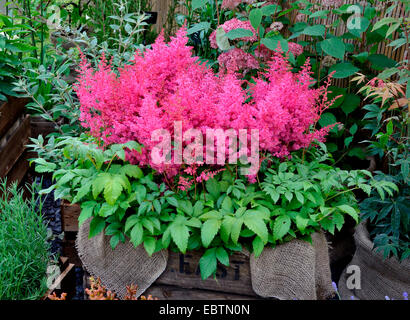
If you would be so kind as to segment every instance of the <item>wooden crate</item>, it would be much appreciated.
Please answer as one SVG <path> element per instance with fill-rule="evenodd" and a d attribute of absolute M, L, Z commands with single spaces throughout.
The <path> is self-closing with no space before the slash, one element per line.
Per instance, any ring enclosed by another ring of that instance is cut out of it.
<path fill-rule="evenodd" d="M 216 278 L 201 279 L 199 265 L 199 260 L 202 255 L 203 251 L 192 251 L 185 254 L 176 253 L 170 251 L 166 270 L 144 294 L 146 295 L 150 294 L 161 299 L 176 299 L 180 300 L 201 299 L 218 299 L 227 300 L 250 299 L 258 299 L 252 288 L 250 271 L 249 258 L 242 253 L 235 253 L 230 258 L 230 266 L 228 267 L 218 263 Z"/>
<path fill-rule="evenodd" d="M 8 97 L 8 102 L 3 102 L 0 106 L 0 140 L 6 133 L 21 116 L 24 112 L 24 108 L 28 101 L 27 99 L 24 99 L 12 97 Z"/>
<path fill-rule="evenodd" d="M 31 132 L 30 123 L 30 119 L 28 115 L 24 115 L 24 108 L 27 102 L 27 99 L 20 99 L 9 96 L 9 100 L 0 105 L 0 178 L 7 178 L 8 185 L 12 182 L 17 181 L 18 185 L 22 182 L 28 171 L 29 167 L 27 159 L 28 159 L 28 154 L 26 150 L 26 144 L 28 144 Z"/>
<path fill-rule="evenodd" d="M 55 124 L 49 121 L 47 121 L 41 117 L 32 117 L 31 120 L 31 135 L 33 138 L 37 138 L 41 134 L 45 139 L 48 134 L 49 134 L 56 131 L 55 126 Z"/>
<path fill-rule="evenodd" d="M 210 278 L 206 280 L 202 280 L 200 276 L 199 261 L 202 253 L 198 251 L 185 254 L 170 252 L 167 267 L 165 271 L 147 291 L 146 295 L 151 294 L 161 299 L 221 299 L 225 300 L 248 299 L 256 299 L 257 297 L 252 288 L 251 281 L 249 263 L 249 258 L 239 252 L 230 257 L 230 266 L 228 267 L 219 264 L 215 279 Z M 81 211 L 80 206 L 76 204 L 72 205 L 64 200 L 61 205 L 62 225 L 65 236 L 63 254 L 69 257 L 70 262 L 76 265 L 81 265 L 75 247 L 75 235 L 78 230 L 78 218 Z M 90 284 L 85 282 L 86 286 Z"/>
<path fill-rule="evenodd" d="M 168 266 L 162 275 L 155 281 L 153 285 L 144 292 L 145 296 L 151 295 L 161 300 L 254 300 L 262 298 L 255 294 L 252 288 L 251 283 L 249 263 L 249 258 L 242 254 L 238 253 L 230 257 L 230 267 L 218 265 L 218 270 L 216 275 L 216 279 L 210 278 L 206 280 L 201 279 L 198 265 L 202 252 L 188 252 L 186 255 L 169 251 Z M 84 279 L 84 288 L 90 288 L 89 274 L 85 270 Z"/>
<path fill-rule="evenodd" d="M 62 228 L 63 232 L 78 232 L 78 218 L 81 212 L 81 207 L 77 204 L 71 204 L 64 200 L 61 203 L 61 216 Z"/>

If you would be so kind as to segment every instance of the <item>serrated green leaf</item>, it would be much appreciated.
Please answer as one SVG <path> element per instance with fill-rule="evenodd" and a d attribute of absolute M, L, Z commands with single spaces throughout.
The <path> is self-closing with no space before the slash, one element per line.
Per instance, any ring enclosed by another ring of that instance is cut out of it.
<path fill-rule="evenodd" d="M 348 205 L 340 205 L 336 207 L 342 211 L 342 212 L 346 213 L 352 217 L 357 223 L 358 221 L 358 214 L 357 210 L 352 207 Z"/>
<path fill-rule="evenodd" d="M 256 256 L 254 257 L 259 257 L 262 252 L 263 252 L 264 246 L 264 241 L 258 236 L 256 236 L 253 241 L 252 243 L 253 249 L 253 254 Z"/>
<path fill-rule="evenodd" d="M 289 216 L 282 215 L 284 216 L 279 216 L 279 217 L 275 219 L 273 230 L 273 234 L 274 240 L 279 240 L 283 238 L 288 232 L 290 228 L 291 222 L 291 220 Z"/>
<path fill-rule="evenodd" d="M 260 237 L 265 244 L 267 243 L 268 239 L 268 230 L 266 224 L 261 218 L 253 217 L 251 215 L 247 215 L 244 219 L 244 223 L 246 226 L 248 228 Z"/>
<path fill-rule="evenodd" d="M 222 247 L 218 247 L 216 250 L 216 257 L 219 262 L 226 266 L 229 266 L 229 256 L 226 250 Z"/>
<path fill-rule="evenodd" d="M 171 227 L 171 235 L 172 239 L 182 253 L 185 253 L 187 248 L 189 236 L 189 230 L 187 226 L 181 223 L 173 223 Z"/>
<path fill-rule="evenodd" d="M 204 222 L 202 226 L 201 231 L 201 239 L 204 246 L 206 248 L 210 245 L 212 241 L 218 232 L 221 225 L 221 220 L 215 219 L 211 219 Z"/>
<path fill-rule="evenodd" d="M 139 223 L 134 224 L 130 234 L 130 240 L 133 244 L 135 248 L 136 247 L 139 246 L 142 242 L 143 240 L 144 232 L 142 224 L 138 222 Z"/>
<path fill-rule="evenodd" d="M 103 231 L 105 227 L 106 222 L 104 221 L 106 220 L 100 217 L 94 217 L 91 222 L 90 225 L 89 234 L 89 238 L 91 238 L 97 235 Z"/>
<path fill-rule="evenodd" d="M 153 237 L 144 237 L 144 247 L 149 256 L 152 256 L 153 252 L 154 253 L 156 246 L 156 239 Z"/>
<path fill-rule="evenodd" d="M 199 264 L 201 273 L 201 277 L 203 281 L 216 272 L 217 264 L 216 251 L 215 247 L 210 249 L 206 250 L 204 254 L 200 259 Z"/>

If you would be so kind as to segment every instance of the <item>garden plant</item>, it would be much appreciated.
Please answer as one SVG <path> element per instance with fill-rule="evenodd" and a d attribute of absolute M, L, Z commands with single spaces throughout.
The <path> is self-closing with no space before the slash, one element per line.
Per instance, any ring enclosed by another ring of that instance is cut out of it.
<path fill-rule="evenodd" d="M 406 0 L 366 0 L 351 4 L 341 0 L 310 1 L 306 0 L 170 0 L 164 25 L 154 30 L 150 16 L 155 2 L 146 0 L 74 1 L 13 0 L 6 3 L 0 17 L 0 104 L 11 96 L 27 99 L 26 112 L 52 124 L 54 131 L 50 134 L 31 137 L 29 143 L 31 172 L 51 181 L 41 192 L 33 186 L 27 201 L 14 183 L 8 191 L 5 182 L 0 183 L 0 299 L 40 299 L 47 291 L 45 275 L 48 264 L 55 259 L 50 253 L 40 194 L 80 206 L 79 228 L 89 225 L 89 239 L 108 238 L 112 251 L 128 243 L 145 250 L 150 258 L 162 252 L 200 252 L 199 269 L 201 279 L 216 278 L 220 266 L 231 266 L 231 256 L 242 252 L 256 259 L 266 252 L 300 240 L 314 245 L 314 235 L 326 233 L 329 240 L 347 231 L 353 244 L 353 226 L 365 223 L 375 253 L 381 253 L 384 259 L 405 267 L 410 259 L 409 126 L 410 29 L 409 4 Z M 87 292 L 90 299 L 107 300 L 119 298 L 98 279 Z M 129 300 L 137 299 L 137 287 L 127 287 Z M 66 296 L 52 293 L 49 300 L 64 300 Z"/>

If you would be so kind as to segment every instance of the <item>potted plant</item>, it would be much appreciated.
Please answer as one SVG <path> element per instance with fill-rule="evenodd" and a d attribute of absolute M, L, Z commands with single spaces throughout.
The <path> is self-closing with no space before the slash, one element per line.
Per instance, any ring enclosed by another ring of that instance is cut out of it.
<path fill-rule="evenodd" d="M 299 73 L 293 73 L 281 52 L 275 54 L 266 72 L 259 75 L 254 84 L 244 86 L 236 74 L 229 73 L 216 75 L 213 71 L 199 64 L 187 44 L 186 30 L 182 28 L 168 45 L 161 36 L 150 49 L 136 55 L 134 63 L 121 70 L 118 77 L 110 70 L 110 66 L 103 60 L 96 71 L 83 61 L 82 73 L 76 88 L 80 103 L 82 125 L 90 131 L 79 137 L 59 137 L 51 150 L 43 150 L 40 158 L 34 160 L 38 172 L 53 172 L 56 183 L 44 193 L 55 189 L 55 196 L 81 205 L 80 223 L 89 222 L 89 237 L 107 235 L 112 249 L 126 242 L 156 258 L 168 249 L 184 253 L 188 250 L 205 250 L 199 264 L 203 280 L 215 274 L 218 262 L 228 265 L 230 253 L 247 249 L 255 260 L 267 249 L 297 239 L 311 241 L 311 235 L 322 229 L 332 233 L 343 226 L 346 214 L 358 220 L 358 209 L 353 191 L 360 189 L 369 194 L 374 186 L 383 193 L 395 188 L 394 183 L 374 180 L 368 171 L 345 171 L 332 166 L 332 160 L 322 142 L 330 126 L 316 131 L 314 127 L 322 112 L 334 101 L 327 101 L 326 86 L 311 90 L 308 63 Z M 101 248 L 101 257 L 108 257 L 107 248 Z"/>
<path fill-rule="evenodd" d="M 410 280 L 408 276 L 410 269 L 410 240 L 409 235 L 410 225 L 408 204 L 410 199 L 409 178 L 409 142 L 408 138 L 409 118 L 408 114 L 409 96 L 407 84 L 409 70 L 398 65 L 382 72 L 379 76 L 368 81 L 361 74 L 353 80 L 365 83 L 362 90 L 367 98 L 371 98 L 374 102 L 365 106 L 366 114 L 366 128 L 371 130 L 371 140 L 366 141 L 369 145 L 369 153 L 379 158 L 381 170 L 375 172 L 375 179 L 390 181 L 398 186 L 396 192 L 385 197 L 383 193 L 379 194 L 376 188 L 369 197 L 360 203 L 363 221 L 356 231 L 355 236 L 357 250 L 350 264 L 359 266 L 361 271 L 361 284 L 360 289 L 354 286 L 349 288 L 346 283 L 349 274 L 344 273 L 339 283 L 343 296 L 355 296 L 361 299 L 382 299 L 386 296 L 396 299 L 400 299 L 410 286 Z M 382 19 L 374 28 L 393 21 Z M 397 74 L 399 81 L 389 80 L 391 76 Z"/>

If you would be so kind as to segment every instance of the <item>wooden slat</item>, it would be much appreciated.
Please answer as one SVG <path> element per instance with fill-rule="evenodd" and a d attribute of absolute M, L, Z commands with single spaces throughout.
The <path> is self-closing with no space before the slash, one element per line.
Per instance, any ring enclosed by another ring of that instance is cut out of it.
<path fill-rule="evenodd" d="M 26 116 L 19 127 L 14 130 L 10 134 L 5 144 L 0 147 L 0 177 L 6 176 L 13 167 L 25 150 L 25 146 L 28 142 L 30 135 L 30 120 L 29 116 Z"/>
<path fill-rule="evenodd" d="M 62 201 L 61 206 L 61 208 L 62 228 L 64 232 L 77 232 L 78 230 L 78 218 L 81 212 L 81 207 L 77 204 L 73 205 L 65 201 Z"/>
<path fill-rule="evenodd" d="M 20 157 L 16 163 L 7 175 L 7 185 L 9 185 L 13 182 L 17 182 L 18 186 L 20 184 L 27 173 L 29 169 L 28 154 L 26 150 Z"/>
<path fill-rule="evenodd" d="M 206 290 L 190 289 L 186 289 L 176 286 L 158 285 L 154 284 L 143 293 L 144 296 L 152 295 L 153 298 L 157 298 L 160 300 L 255 300 L 259 298 L 255 296 L 250 296 L 214 291 Z"/>
<path fill-rule="evenodd" d="M 201 289 L 252 296 L 256 295 L 252 289 L 249 262 L 249 258 L 241 253 L 236 253 L 230 257 L 230 266 L 228 267 L 222 265 L 218 265 L 216 279 L 209 278 L 205 280 L 201 279 L 199 268 L 199 260 L 202 255 L 202 251 L 189 252 L 185 255 L 176 253 L 170 251 L 168 261 L 167 267 L 163 274 L 156 280 L 155 284 L 160 285 L 172 285 L 187 289 Z"/>
<path fill-rule="evenodd" d="M 8 97 L 8 101 L 1 104 L 0 107 L 0 138 L 10 129 L 19 117 L 23 114 L 25 105 L 27 104 L 28 100 L 22 98 Z"/>
<path fill-rule="evenodd" d="M 55 125 L 51 122 L 47 121 L 40 117 L 32 117 L 31 120 L 31 135 L 33 138 L 37 138 L 41 134 L 44 138 L 49 134 L 56 131 L 55 129 Z"/>

